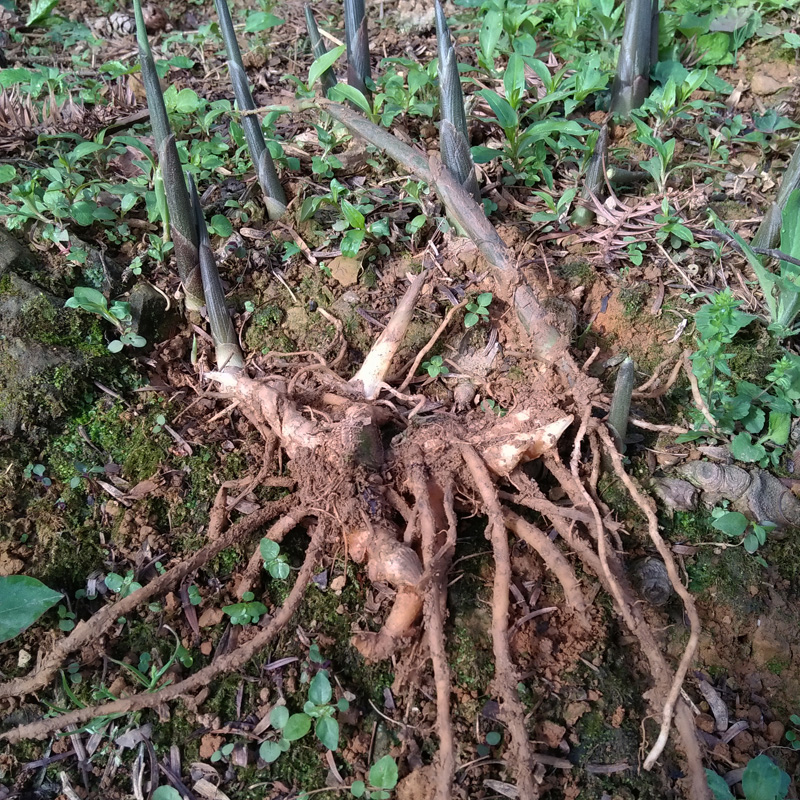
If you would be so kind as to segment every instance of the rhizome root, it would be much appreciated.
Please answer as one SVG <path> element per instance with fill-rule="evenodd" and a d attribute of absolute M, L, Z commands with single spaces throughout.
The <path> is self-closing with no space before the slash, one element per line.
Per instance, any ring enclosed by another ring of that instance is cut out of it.
<path fill-rule="evenodd" d="M 288 458 L 295 492 L 226 528 L 226 487 L 220 490 L 209 524 L 208 544 L 192 557 L 129 596 L 104 608 L 58 643 L 30 676 L 0 685 L 0 698 L 19 698 L 45 688 L 68 657 L 105 634 L 117 618 L 181 582 L 223 549 L 276 520 L 265 534 L 278 542 L 295 527 L 306 527 L 311 537 L 305 560 L 287 601 L 252 639 L 181 682 L 145 693 L 27 724 L 0 735 L 7 742 L 42 737 L 101 716 L 156 707 L 178 697 L 191 698 L 218 675 L 242 666 L 288 624 L 320 562 L 343 544 L 349 557 L 364 565 L 369 581 L 388 583 L 396 593 L 381 630 L 358 633 L 352 643 L 368 661 L 387 659 L 420 633 L 432 663 L 439 742 L 436 771 L 436 800 L 451 800 L 457 764 L 450 710 L 451 678 L 446 656 L 448 571 L 455 549 L 459 516 L 484 516 L 495 567 L 492 597 L 492 637 L 495 665 L 493 686 L 510 739 L 506 758 L 521 798 L 538 798 L 548 756 L 535 753 L 517 686 L 519 679 L 509 641 L 511 566 L 509 533 L 524 541 L 563 588 L 565 604 L 562 614 L 588 633 L 595 611 L 572 563 L 596 577 L 635 638 L 650 669 L 652 685 L 646 696 L 653 716 L 660 722 L 660 732 L 642 766 L 651 770 L 666 744 L 674 717 L 692 798 L 709 796 L 690 712 L 680 698 L 681 685 L 698 643 L 699 623 L 693 600 L 681 582 L 668 547 L 661 539 L 652 502 L 628 475 L 605 424 L 590 414 L 599 386 L 562 354 L 557 369 L 544 364 L 530 377 L 525 393 L 504 418 L 426 410 L 425 399 L 393 390 L 367 402 L 357 382 L 346 382 L 316 355 L 313 363 L 272 362 L 272 375 L 256 379 L 241 374 L 211 374 L 265 439 L 265 459 L 257 479 L 263 482 L 275 467 L 276 442 Z M 626 577 L 619 528 L 596 494 L 601 457 L 613 470 L 647 520 L 650 539 L 664 561 L 690 623 L 690 638 L 677 668 L 669 665 L 641 602 Z M 524 466 L 541 458 L 549 480 L 558 484 L 569 504 L 553 504 Z M 256 584 L 261 566 L 256 550 L 236 590 L 239 598 Z M 556 542 L 523 515 L 526 508 L 535 511 L 558 533 Z M 572 449 L 568 466 L 561 458 Z"/>

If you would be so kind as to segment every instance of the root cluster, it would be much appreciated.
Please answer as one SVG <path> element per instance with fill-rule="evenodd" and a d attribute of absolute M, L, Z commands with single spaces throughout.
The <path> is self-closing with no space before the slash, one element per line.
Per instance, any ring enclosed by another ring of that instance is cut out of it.
<path fill-rule="evenodd" d="M 291 593 L 266 626 L 245 644 L 184 680 L 164 688 L 22 726 L 1 735 L 7 742 L 42 737 L 100 716 L 155 707 L 174 698 L 191 696 L 221 673 L 241 666 L 288 624 L 328 546 L 345 544 L 349 556 L 364 566 L 369 580 L 388 583 L 397 594 L 380 630 L 357 633 L 352 642 L 366 660 L 386 659 L 422 630 L 434 677 L 439 743 L 436 770 L 436 799 L 451 799 L 457 764 L 450 709 L 451 682 L 446 652 L 448 570 L 455 550 L 459 516 L 484 516 L 495 567 L 492 601 L 492 636 L 495 665 L 494 688 L 510 738 L 507 760 L 521 798 L 537 798 L 548 758 L 535 753 L 517 686 L 519 679 L 509 642 L 511 571 L 509 533 L 525 542 L 562 586 L 565 600 L 561 613 L 588 631 L 595 611 L 574 564 L 595 577 L 614 602 L 615 609 L 637 641 L 653 679 L 647 698 L 661 729 L 642 765 L 652 769 L 667 742 L 674 720 L 694 799 L 709 797 L 691 716 L 680 698 L 681 685 L 698 643 L 699 622 L 692 598 L 681 582 L 670 552 L 660 536 L 653 505 L 627 473 L 605 424 L 590 414 L 596 385 L 572 364 L 567 370 L 545 368 L 531 377 L 529 390 L 505 418 L 444 412 L 426 413 L 420 398 L 394 392 L 389 400 L 370 401 L 322 364 L 256 380 L 245 375 L 213 375 L 267 441 L 275 438 L 290 461 L 295 493 L 225 529 L 225 498 L 218 498 L 210 525 L 208 546 L 125 599 L 108 606 L 60 642 L 32 675 L 0 685 L 0 698 L 19 697 L 45 687 L 68 656 L 105 633 L 117 619 L 198 569 L 218 552 L 277 518 L 266 535 L 278 540 L 297 525 L 309 529 L 311 543 Z M 674 589 L 684 603 L 691 635 L 677 668 L 670 665 L 627 577 L 617 526 L 595 492 L 601 461 L 609 464 L 647 520 L 647 533 L 666 565 Z M 536 458 L 542 461 L 548 481 L 558 486 L 566 502 L 556 505 L 525 467 Z M 237 590 L 240 595 L 254 586 L 260 565 L 256 552 Z M 558 534 L 555 541 L 530 519 L 532 510 Z M 568 466 L 562 459 L 567 431 L 575 431 Z"/>

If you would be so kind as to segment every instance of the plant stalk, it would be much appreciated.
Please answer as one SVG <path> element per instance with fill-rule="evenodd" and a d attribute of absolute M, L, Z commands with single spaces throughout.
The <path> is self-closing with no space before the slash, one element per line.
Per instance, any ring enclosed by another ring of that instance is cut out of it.
<path fill-rule="evenodd" d="M 194 180 L 189 176 L 191 199 L 199 237 L 199 259 L 206 301 L 206 307 L 211 335 L 215 350 L 217 369 L 222 372 L 237 373 L 243 369 L 244 361 L 233 324 L 226 304 L 224 291 L 216 262 L 210 244 L 209 234 Z"/>
<path fill-rule="evenodd" d="M 322 39 L 312 10 L 309 5 L 305 5 L 304 10 L 305 18 L 311 44 L 313 56 L 315 60 L 320 58 L 327 53 L 327 49 Z M 337 79 L 332 67 L 323 72 L 319 79 L 323 90 L 323 94 L 327 96 L 328 91 L 337 84 Z"/>
<path fill-rule="evenodd" d="M 281 218 L 286 211 L 286 196 L 278 177 L 274 162 L 265 142 L 258 114 L 248 114 L 241 117 L 243 129 L 251 158 L 254 164 L 259 183 L 263 192 L 269 218 L 273 220 Z M 214 0 L 227 53 L 229 73 L 237 105 L 240 111 L 254 111 L 256 107 L 252 97 L 228 5 L 226 0 Z"/>
<path fill-rule="evenodd" d="M 154 138 L 163 180 L 171 227 L 171 236 L 174 244 L 176 265 L 185 293 L 185 305 L 188 311 L 199 311 L 205 304 L 200 271 L 197 233 L 193 214 L 174 135 L 171 130 L 161 87 L 146 32 L 140 0 L 134 0 L 134 7 L 140 63 Z"/>
<path fill-rule="evenodd" d="M 348 84 L 359 90 L 372 106 L 372 96 L 366 82 L 371 81 L 370 55 L 367 22 L 364 0 L 344 0 L 344 12 L 345 36 L 348 62 L 347 77 Z"/>
<path fill-rule="evenodd" d="M 634 363 L 629 356 L 623 362 L 618 372 L 612 397 L 608 419 L 608 425 L 612 432 L 619 453 L 624 453 L 630 410 L 631 400 L 635 377 Z"/>
<path fill-rule="evenodd" d="M 641 106 L 649 92 L 649 78 L 652 65 L 657 61 L 659 0 L 626 0 L 625 11 L 625 23 L 617 70 L 612 89 L 610 112 L 628 117 L 631 111 Z"/>

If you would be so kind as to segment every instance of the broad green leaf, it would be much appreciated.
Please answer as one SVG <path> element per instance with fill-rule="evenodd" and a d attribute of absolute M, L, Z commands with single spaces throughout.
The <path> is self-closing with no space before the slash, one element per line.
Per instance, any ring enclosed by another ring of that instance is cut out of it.
<path fill-rule="evenodd" d="M 365 219 L 363 214 L 348 201 L 344 199 L 341 202 L 341 209 L 349 225 L 353 228 L 359 230 L 364 230 L 365 226 Z"/>
<path fill-rule="evenodd" d="M 26 23 L 28 27 L 39 24 L 45 21 L 56 6 L 59 0 L 32 0 L 29 11 Z"/>
<path fill-rule="evenodd" d="M 21 68 L 12 68 L 10 69 L 0 70 L 0 86 L 6 88 L 21 83 L 26 83 L 30 82 L 32 78 L 32 74 L 29 70 Z"/>
<path fill-rule="evenodd" d="M 492 746 L 497 746 L 500 742 L 502 738 L 500 732 L 496 731 L 492 731 L 486 734 L 486 743 Z"/>
<path fill-rule="evenodd" d="M 11 164 L 0 164 L 0 183 L 8 183 L 14 181 L 17 175 L 16 169 Z"/>
<path fill-rule="evenodd" d="M 313 677 L 309 686 L 308 699 L 316 705 L 321 706 L 329 703 L 332 696 L 332 688 L 326 672 L 322 670 Z"/>
<path fill-rule="evenodd" d="M 221 214 L 214 214 L 210 221 L 209 226 L 215 234 L 223 238 L 229 237 L 233 232 L 233 227 L 228 218 Z"/>
<path fill-rule="evenodd" d="M 298 713 L 290 716 L 283 730 L 284 738 L 288 741 L 295 741 L 305 736 L 309 731 L 311 727 L 311 717 L 304 713 Z"/>
<path fill-rule="evenodd" d="M 259 748 L 259 755 L 266 763 L 272 763 L 277 760 L 283 751 L 281 749 L 279 745 L 275 742 L 269 741 L 264 741 Z"/>
<path fill-rule="evenodd" d="M 697 38 L 697 51 L 700 55 L 699 66 L 712 65 L 720 65 L 733 63 L 733 55 L 731 52 L 731 38 L 729 34 L 724 32 L 705 33 Z"/>
<path fill-rule="evenodd" d="M 278 705 L 271 710 L 270 717 L 270 724 L 277 730 L 283 730 L 285 727 L 289 719 L 289 712 L 286 706 Z"/>
<path fill-rule="evenodd" d="M 800 257 L 800 189 L 795 189 L 789 196 L 782 214 L 782 223 L 780 231 L 780 249 L 786 254 L 796 258 Z M 797 271 L 797 267 L 781 261 L 781 271 Z"/>
<path fill-rule="evenodd" d="M 755 533 L 750 533 L 745 536 L 743 542 L 743 546 L 747 553 L 752 554 L 756 552 L 758 548 L 760 543 L 759 538 Z"/>
<path fill-rule="evenodd" d="M 357 798 L 361 798 L 365 794 L 366 787 L 363 781 L 358 780 L 353 782 L 350 787 L 350 791 L 352 796 Z"/>
<path fill-rule="evenodd" d="M 309 87 L 313 86 L 322 74 L 328 69 L 332 67 L 335 62 L 339 59 L 346 49 L 346 45 L 340 45 L 314 61 L 309 69 L 308 78 L 308 83 Z"/>
<path fill-rule="evenodd" d="M 492 62 L 497 44 L 502 33 L 503 13 L 494 9 L 488 12 L 485 17 L 479 35 L 479 43 L 484 60 L 488 63 Z"/>
<path fill-rule="evenodd" d="M 705 769 L 709 789 L 711 790 L 715 800 L 735 800 L 734 796 L 731 792 L 726 782 L 721 776 L 709 769 Z"/>
<path fill-rule="evenodd" d="M 519 123 L 517 114 L 506 99 L 502 98 L 495 92 L 489 89 L 479 90 L 478 94 L 485 99 L 494 113 L 501 128 L 505 129 L 516 129 Z"/>
<path fill-rule="evenodd" d="M 335 97 L 338 95 L 342 98 L 349 101 L 369 115 L 372 111 L 369 103 L 363 94 L 356 88 L 344 83 L 339 83 L 328 91 L 332 99 L 339 99 Z"/>
<path fill-rule="evenodd" d="M 780 446 L 786 445 L 789 438 L 791 423 L 791 415 L 787 413 L 772 411 L 770 412 L 768 429 L 766 435 L 769 440 Z"/>
<path fill-rule="evenodd" d="M 164 93 L 164 100 L 168 112 L 173 112 L 186 114 L 190 114 L 197 110 L 201 103 L 200 99 L 194 90 L 187 88 L 178 91 L 175 85 L 171 85 Z"/>
<path fill-rule="evenodd" d="M 355 258 L 365 237 L 365 232 L 361 230 L 348 230 L 343 237 L 341 244 L 341 251 L 342 255 L 351 258 Z"/>
<path fill-rule="evenodd" d="M 748 800 L 784 800 L 788 792 L 790 781 L 789 775 L 782 770 L 768 757 L 762 754 L 749 761 L 742 777 L 742 788 Z"/>
<path fill-rule="evenodd" d="M 369 776 L 370 785 L 377 788 L 391 790 L 396 786 L 398 779 L 398 769 L 395 760 L 391 756 L 387 755 L 378 760 L 370 769 Z"/>
<path fill-rule="evenodd" d="M 152 800 L 183 800 L 182 795 L 177 790 L 170 786 L 160 786 L 152 793 Z"/>
<path fill-rule="evenodd" d="M 256 11 L 249 14 L 246 21 L 245 28 L 245 32 L 250 33 L 258 32 L 284 24 L 284 20 L 268 12 L 264 12 Z"/>
<path fill-rule="evenodd" d="M 290 572 L 290 566 L 283 560 L 277 559 L 269 563 L 268 570 L 272 577 L 278 580 L 285 580 L 288 576 Z"/>
<path fill-rule="evenodd" d="M 503 80 L 506 98 L 513 109 L 517 108 L 525 90 L 525 86 L 524 63 L 522 57 L 516 53 L 512 53 L 508 61 Z"/>
<path fill-rule="evenodd" d="M 748 521 L 746 517 L 739 512 L 726 512 L 712 521 L 712 526 L 733 538 L 737 538 L 743 534 L 748 525 Z"/>
<path fill-rule="evenodd" d="M 260 552 L 265 562 L 269 562 L 272 561 L 278 557 L 280 553 L 280 547 L 278 543 L 265 537 L 261 539 L 260 546 Z"/>
<path fill-rule="evenodd" d="M 473 146 L 471 150 L 472 157 L 475 164 L 482 164 L 487 163 L 496 158 L 502 155 L 502 151 L 482 146 Z"/>
<path fill-rule="evenodd" d="M 765 448 L 759 444 L 754 444 L 751 437 L 748 433 L 742 432 L 734 437 L 731 442 L 731 452 L 735 459 L 748 463 L 760 461 L 765 456 L 766 452 Z"/>
<path fill-rule="evenodd" d="M 52 590 L 36 579 L 22 575 L 0 577 L 0 643 L 14 638 L 34 623 L 50 608 L 62 599 L 62 594 Z"/>
<path fill-rule="evenodd" d="M 322 716 L 317 721 L 315 727 L 315 733 L 320 742 L 329 750 L 336 751 L 339 743 L 339 726 L 337 721 L 329 716 Z"/>

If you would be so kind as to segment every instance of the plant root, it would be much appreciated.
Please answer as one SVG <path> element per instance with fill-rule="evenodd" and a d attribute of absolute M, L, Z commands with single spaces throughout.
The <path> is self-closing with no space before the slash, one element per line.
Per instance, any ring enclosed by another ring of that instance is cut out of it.
<path fill-rule="evenodd" d="M 240 520 L 223 535 L 217 535 L 218 526 L 213 531 L 209 525 L 210 542 L 190 558 L 178 564 L 151 582 L 122 599 L 101 609 L 85 622 L 81 621 L 69 635 L 55 644 L 52 650 L 45 657 L 35 673 L 0 684 L 0 698 L 19 697 L 38 691 L 50 683 L 69 655 L 82 649 L 103 635 L 113 627 L 120 616 L 127 616 L 138 607 L 167 590 L 201 567 L 223 550 L 241 540 L 275 517 L 285 512 L 294 501 L 291 496 L 270 503 L 263 508 Z M 222 511 L 215 519 L 215 526 L 223 525 L 225 504 L 215 502 L 215 507 L 220 507 Z M 224 489 L 219 493 L 225 495 Z"/>
<path fill-rule="evenodd" d="M 510 555 L 503 514 L 496 491 L 487 467 L 474 448 L 463 443 L 460 447 L 461 454 L 480 495 L 489 519 L 487 530 L 492 546 L 495 563 L 495 573 L 492 600 L 492 631 L 493 649 L 496 662 L 494 683 L 501 700 L 500 713 L 509 729 L 511 738 L 510 749 L 512 764 L 516 774 L 517 786 L 520 797 L 533 800 L 540 795 L 534 777 L 537 773 L 524 721 L 525 715 L 524 708 L 517 692 L 518 680 L 511 656 L 508 635 L 509 599 L 511 579 Z"/>
<path fill-rule="evenodd" d="M 444 506 L 447 522 L 446 540 L 437 551 L 440 536 L 429 490 L 429 480 L 424 471 L 421 451 L 416 447 L 418 457 L 411 469 L 411 483 L 419 519 L 424 565 L 430 580 L 424 602 L 424 618 L 433 669 L 436 692 L 437 720 L 439 744 L 435 800 L 451 800 L 455 768 L 455 749 L 450 709 L 451 680 L 445 645 L 444 622 L 445 618 L 447 574 L 456 543 L 456 518 L 453 509 L 453 485 L 449 483 L 444 493 Z"/>
<path fill-rule="evenodd" d="M 240 668 L 259 652 L 286 626 L 299 606 L 323 551 L 328 532 L 324 525 L 318 524 L 312 536 L 303 565 L 286 600 L 265 628 L 257 633 L 254 638 L 182 681 L 168 685 L 152 693 L 141 693 L 101 705 L 86 707 L 55 717 L 24 725 L 0 734 L 0 741 L 14 743 L 26 739 L 43 739 L 59 730 L 66 729 L 71 725 L 81 725 L 95 718 L 155 708 L 166 702 L 195 692 L 207 686 L 213 679 L 222 674 Z"/>

